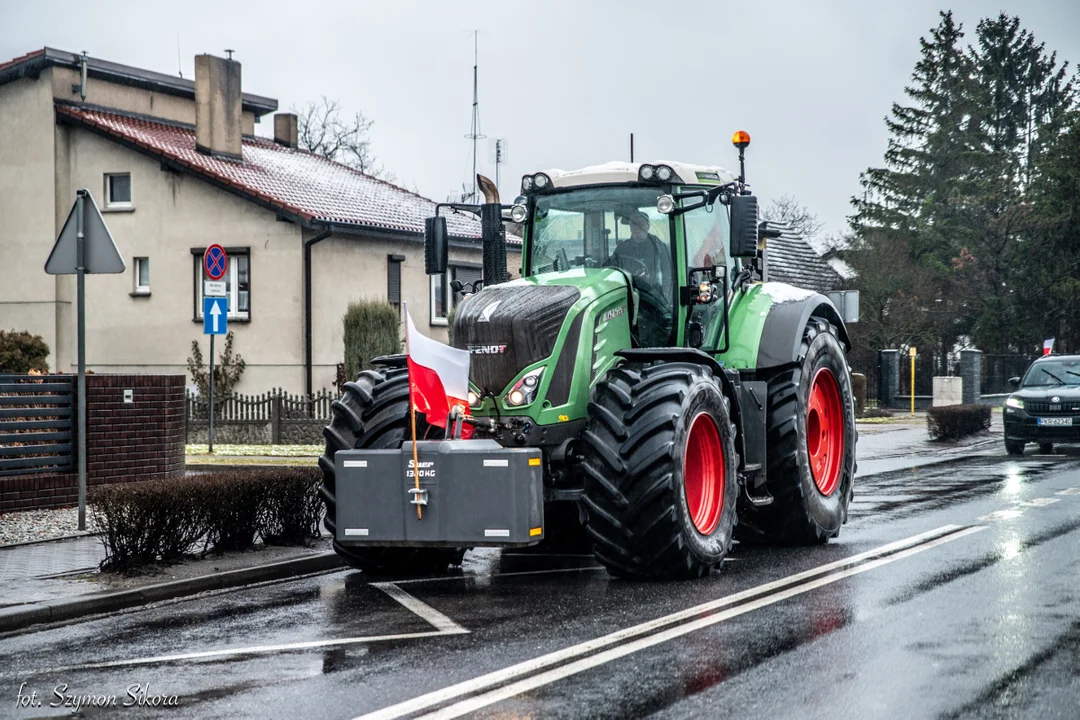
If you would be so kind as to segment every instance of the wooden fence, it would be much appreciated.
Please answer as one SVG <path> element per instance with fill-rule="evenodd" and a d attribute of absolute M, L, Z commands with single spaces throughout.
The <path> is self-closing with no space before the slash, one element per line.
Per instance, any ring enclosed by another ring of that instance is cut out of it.
<path fill-rule="evenodd" d="M 340 395 L 328 388 L 312 395 L 292 394 L 278 389 L 262 394 L 230 394 L 221 399 L 215 398 L 215 441 L 221 443 L 254 444 L 308 444 L 322 442 L 322 428 L 328 424 L 331 416 L 331 405 Z M 187 443 L 205 443 L 209 417 L 208 398 L 189 394 L 186 401 Z"/>
<path fill-rule="evenodd" d="M 58 376 L 8 375 L 0 374 L 0 476 L 72 471 L 75 454 L 73 450 L 74 385 L 72 376 Z"/>

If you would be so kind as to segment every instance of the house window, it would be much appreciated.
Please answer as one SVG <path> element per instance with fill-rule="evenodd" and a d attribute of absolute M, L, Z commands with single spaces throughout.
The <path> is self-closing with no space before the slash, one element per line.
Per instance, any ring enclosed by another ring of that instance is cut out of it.
<path fill-rule="evenodd" d="M 115 173 L 105 175 L 106 183 L 106 206 L 112 208 L 126 208 L 132 206 L 132 197 L 131 178 L 129 173 Z"/>
<path fill-rule="evenodd" d="M 135 257 L 133 265 L 134 283 L 133 294 L 138 295 L 150 295 L 150 267 L 149 258 L 145 257 Z"/>
<path fill-rule="evenodd" d="M 227 249 L 228 259 L 228 266 L 223 280 L 226 284 L 226 296 L 228 300 L 228 318 L 232 320 L 249 320 L 251 311 L 250 288 L 250 256 L 248 248 L 242 249 Z M 203 268 L 203 251 L 193 251 L 195 279 L 195 319 L 201 321 L 203 316 L 202 310 L 203 305 L 204 281 L 207 279 Z"/>
<path fill-rule="evenodd" d="M 405 258 L 403 255 L 389 255 L 387 261 L 388 277 L 387 292 L 388 302 L 398 308 L 400 308 L 401 296 L 401 264 Z"/>
<path fill-rule="evenodd" d="M 430 306 L 431 312 L 430 325 L 435 326 L 447 326 L 449 314 L 464 295 L 470 293 L 471 289 L 467 286 L 457 293 L 453 292 L 451 285 L 452 280 L 470 284 L 482 278 L 482 269 L 478 266 L 461 264 L 448 266 L 446 274 L 431 275 L 431 295 Z"/>

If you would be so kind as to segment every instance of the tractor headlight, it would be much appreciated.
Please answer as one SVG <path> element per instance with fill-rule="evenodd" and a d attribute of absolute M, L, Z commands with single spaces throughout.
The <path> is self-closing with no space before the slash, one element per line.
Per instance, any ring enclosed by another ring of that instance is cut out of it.
<path fill-rule="evenodd" d="M 1011 396 L 1006 399 L 1005 404 L 1008 407 L 1020 409 L 1023 409 L 1024 404 L 1022 399 Z"/>
<path fill-rule="evenodd" d="M 653 181 L 655 174 L 655 168 L 651 165 L 643 164 L 639 169 L 639 179 L 643 181 Z"/>
<path fill-rule="evenodd" d="M 470 407 L 478 407 L 481 401 L 481 397 L 474 391 L 470 390 L 467 399 Z"/>
<path fill-rule="evenodd" d="M 531 371 L 524 376 L 516 383 L 506 395 L 506 403 L 511 406 L 516 407 L 526 405 L 534 401 L 538 391 L 544 368 L 542 367 Z"/>
<path fill-rule="evenodd" d="M 510 215 L 512 221 L 519 224 L 524 222 L 527 217 L 527 209 L 525 205 L 520 204 L 516 204 L 512 207 Z"/>
<path fill-rule="evenodd" d="M 522 178 L 521 188 L 523 193 L 527 193 L 532 189 L 533 185 L 533 176 L 527 175 Z"/>
<path fill-rule="evenodd" d="M 669 214 L 675 209 L 675 202 L 673 198 L 669 193 L 658 197 L 656 208 L 662 214 Z"/>
<path fill-rule="evenodd" d="M 656 177 L 663 182 L 667 182 L 671 180 L 674 175 L 673 171 L 670 167 L 661 165 L 656 170 Z"/>
<path fill-rule="evenodd" d="M 534 187 L 539 190 L 545 190 L 552 186 L 551 180 L 549 176 L 543 173 L 537 173 L 532 179 Z"/>

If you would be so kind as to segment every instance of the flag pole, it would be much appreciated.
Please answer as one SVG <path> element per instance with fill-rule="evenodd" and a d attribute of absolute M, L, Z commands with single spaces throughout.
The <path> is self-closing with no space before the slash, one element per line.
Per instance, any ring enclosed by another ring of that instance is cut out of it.
<path fill-rule="evenodd" d="M 409 401 L 411 421 L 412 454 L 413 460 L 414 488 L 420 490 L 419 475 L 419 470 L 416 425 L 416 413 L 415 404 L 413 401 L 413 380 L 410 373 L 408 378 L 409 396 Z M 409 333 L 408 329 L 410 317 L 407 308 L 407 303 L 403 300 L 402 305 L 406 320 L 405 331 L 405 342 L 406 356 L 409 357 Z M 418 519 L 422 519 L 422 506 L 417 503 L 416 508 Z M 417 493 L 415 498 L 419 498 L 419 493 Z"/>

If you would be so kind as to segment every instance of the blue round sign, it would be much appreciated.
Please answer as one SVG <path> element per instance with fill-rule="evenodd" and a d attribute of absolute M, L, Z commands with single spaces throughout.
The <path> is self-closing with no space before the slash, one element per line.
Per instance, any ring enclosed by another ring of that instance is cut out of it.
<path fill-rule="evenodd" d="M 211 244 L 204 253 L 204 269 L 208 277 L 212 280 L 219 280 L 223 278 L 227 269 L 227 255 L 223 247 L 218 244 Z"/>

